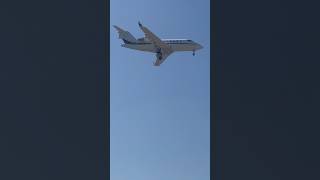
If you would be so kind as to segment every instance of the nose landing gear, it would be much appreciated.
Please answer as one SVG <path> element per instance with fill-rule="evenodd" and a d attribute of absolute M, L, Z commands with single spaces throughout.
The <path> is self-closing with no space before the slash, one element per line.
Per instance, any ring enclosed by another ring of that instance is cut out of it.
<path fill-rule="evenodd" d="M 194 57 L 195 55 L 195 51 L 194 49 L 192 54 L 193 54 Z"/>

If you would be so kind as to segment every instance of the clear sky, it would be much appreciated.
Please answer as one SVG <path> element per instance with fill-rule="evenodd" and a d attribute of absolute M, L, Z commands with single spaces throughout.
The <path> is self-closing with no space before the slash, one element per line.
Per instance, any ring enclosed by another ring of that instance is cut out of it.
<path fill-rule="evenodd" d="M 118 35 L 114 28 L 110 25 L 111 73 L 110 95 L 111 99 L 111 143 L 111 180 L 209 180 L 210 137 L 210 73 L 210 0 L 189 1 L 181 0 L 163 0 L 159 1 L 151 0 L 111 0 L 110 4 L 111 14 L 111 25 L 117 25 L 122 28 L 129 31 L 137 38 L 144 37 L 138 26 L 138 20 L 161 38 L 182 38 L 191 39 L 201 44 L 204 48 L 196 52 L 196 56 L 192 56 L 192 52 L 180 52 L 171 54 L 160 67 L 154 67 L 155 55 L 151 53 L 137 51 L 121 47 L 122 40 L 118 39 Z"/>

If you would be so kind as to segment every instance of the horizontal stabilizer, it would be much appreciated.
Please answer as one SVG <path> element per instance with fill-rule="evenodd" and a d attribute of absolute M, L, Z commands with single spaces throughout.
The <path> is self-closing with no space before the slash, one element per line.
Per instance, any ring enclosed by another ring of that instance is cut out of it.
<path fill-rule="evenodd" d="M 121 39 L 126 43 L 132 43 L 137 42 L 137 39 L 129 32 L 124 30 L 119 27 L 114 25 L 113 27 L 117 30 L 119 34 L 119 38 Z"/>

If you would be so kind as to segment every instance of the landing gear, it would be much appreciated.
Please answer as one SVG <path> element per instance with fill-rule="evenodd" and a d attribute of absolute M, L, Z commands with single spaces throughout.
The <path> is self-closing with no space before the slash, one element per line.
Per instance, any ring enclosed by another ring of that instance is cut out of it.
<path fill-rule="evenodd" d="M 159 60 L 162 60 L 162 53 L 160 47 L 157 51 L 157 54 L 156 55 Z"/>
<path fill-rule="evenodd" d="M 195 51 L 193 49 L 193 56 L 195 56 Z"/>
<path fill-rule="evenodd" d="M 160 60 L 162 60 L 162 53 L 160 52 L 156 54 L 156 57 Z"/>

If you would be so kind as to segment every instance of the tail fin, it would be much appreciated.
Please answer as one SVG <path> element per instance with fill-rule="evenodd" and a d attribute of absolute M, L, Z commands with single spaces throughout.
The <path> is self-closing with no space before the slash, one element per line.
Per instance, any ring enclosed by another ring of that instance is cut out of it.
<path fill-rule="evenodd" d="M 129 32 L 122 29 L 117 26 L 114 25 L 115 29 L 117 30 L 119 34 L 119 38 L 123 40 L 125 44 L 126 43 L 130 43 L 137 42 L 137 39 L 130 33 Z"/>

